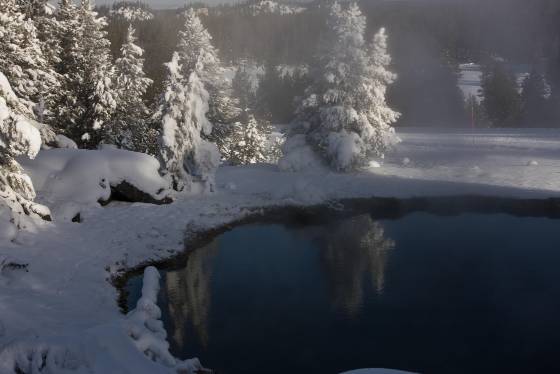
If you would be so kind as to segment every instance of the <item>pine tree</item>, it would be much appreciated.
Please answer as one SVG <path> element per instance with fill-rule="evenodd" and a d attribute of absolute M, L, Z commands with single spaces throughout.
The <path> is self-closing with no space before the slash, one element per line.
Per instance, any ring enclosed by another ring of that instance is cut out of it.
<path fill-rule="evenodd" d="M 197 73 L 200 66 L 190 73 L 187 79 L 184 75 L 179 53 L 175 52 L 171 62 L 167 64 L 168 76 L 165 86 L 165 90 L 157 116 L 161 119 L 162 128 L 160 158 L 166 174 L 170 176 L 174 190 L 178 191 L 191 190 L 193 182 L 202 182 L 206 191 L 213 191 L 214 185 L 214 172 L 218 165 L 220 156 L 216 146 L 203 139 L 203 135 L 211 133 L 211 124 L 206 117 L 209 95 Z"/>
<path fill-rule="evenodd" d="M 42 52 L 49 65 L 52 69 L 59 61 L 60 57 L 60 47 L 58 42 L 59 26 L 58 22 L 55 16 L 55 8 L 49 4 L 47 0 L 18 0 L 20 7 L 25 14 L 27 19 L 32 20 L 37 30 L 37 36 L 41 43 Z"/>
<path fill-rule="evenodd" d="M 236 71 L 235 75 L 232 81 L 232 87 L 234 96 L 238 98 L 239 102 L 239 106 L 242 111 L 246 111 L 250 109 L 254 110 L 256 106 L 256 93 L 254 89 L 252 80 L 248 70 L 247 62 L 243 61 L 238 67 Z"/>
<path fill-rule="evenodd" d="M 32 19 L 26 17 L 24 10 L 16 0 L 4 0 L 0 9 L 0 69 L 6 76 L 11 83 L 14 91 L 21 101 L 25 103 L 29 108 L 34 108 L 40 101 L 44 101 L 54 90 L 57 86 L 57 78 L 50 68 L 47 60 L 43 54 L 42 44 L 38 38 L 36 28 Z"/>
<path fill-rule="evenodd" d="M 483 66 L 482 87 L 481 93 L 483 98 L 482 102 L 486 115 L 492 126 L 497 127 L 512 127 L 518 125 L 521 109 L 521 102 L 516 79 L 513 73 L 509 71 L 504 62 L 500 60 L 495 59 Z"/>
<path fill-rule="evenodd" d="M 193 182 L 202 182 L 206 190 L 212 191 L 214 187 L 214 172 L 218 165 L 220 156 L 216 145 L 206 140 L 212 132 L 212 123 L 208 120 L 207 115 L 210 109 L 209 102 L 211 96 L 205 86 L 205 82 L 210 81 L 212 74 L 216 73 L 219 61 L 215 50 L 211 44 L 211 37 L 192 8 L 184 12 L 185 23 L 183 28 L 180 32 L 178 46 L 171 62 L 167 64 L 168 72 L 166 87 L 158 113 L 162 124 L 161 151 L 161 160 L 164 167 L 172 179 L 174 189 L 178 191 L 191 188 Z"/>
<path fill-rule="evenodd" d="M 15 158 L 25 156 L 33 159 L 41 149 L 41 137 L 39 131 L 26 120 L 26 118 L 13 112 L 9 107 L 9 101 L 13 102 L 14 94 L 4 74 L 0 73 L 0 237 L 15 239 L 18 230 L 25 228 L 28 223 L 27 217 L 50 220 L 50 213 L 47 208 L 33 202 L 36 195 L 31 181 Z"/>
<path fill-rule="evenodd" d="M 225 70 L 221 62 L 217 51 L 212 44 L 212 37 L 202 23 L 194 8 L 190 8 L 185 13 L 185 24 L 183 29 L 179 34 L 178 50 L 184 71 L 192 71 L 200 60 L 200 68 L 197 73 L 209 95 L 208 104 L 209 108 L 206 116 L 213 129 L 209 135 L 203 135 L 206 139 L 217 144 L 218 148 L 221 152 L 227 152 L 227 137 L 231 135 L 233 125 L 238 119 L 242 112 L 239 106 L 239 101 L 233 93 L 231 80 L 226 78 Z"/>
<path fill-rule="evenodd" d="M 60 4 L 59 19 L 64 34 L 61 38 L 61 61 L 58 68 L 60 74 L 64 75 L 62 86 L 54 108 L 54 126 L 75 141 L 80 146 L 86 148 L 96 148 L 107 131 L 107 126 L 116 106 L 116 93 L 112 86 L 112 80 L 114 73 L 111 63 L 109 44 L 104 29 L 106 25 L 105 18 L 97 18 L 97 13 L 92 10 L 90 0 L 82 0 L 79 8 L 75 8 L 70 0 L 62 0 Z"/>
<path fill-rule="evenodd" d="M 148 110 L 143 100 L 144 94 L 153 81 L 147 77 L 143 69 L 144 64 L 143 49 L 136 44 L 135 29 L 129 26 L 125 43 L 121 46 L 121 55 L 116 61 L 115 65 L 116 77 L 115 81 L 116 101 L 116 107 L 113 117 L 105 133 L 105 142 L 133 151 L 154 153 L 157 141 L 157 132 L 149 126 L 148 117 Z"/>
<path fill-rule="evenodd" d="M 269 137 L 271 129 L 267 123 L 259 124 L 254 115 L 247 112 L 242 117 L 242 122 L 237 122 L 234 126 L 234 130 L 230 137 L 230 146 L 228 147 L 229 153 L 227 158 L 233 165 L 240 165 L 262 163 L 270 161 L 269 142 Z"/>
<path fill-rule="evenodd" d="M 298 112 L 299 131 L 305 134 L 308 143 L 322 155 L 333 168 L 340 171 L 348 171 L 365 164 L 369 158 L 375 156 L 382 157 L 385 151 L 397 140 L 391 125 L 400 115 L 388 106 L 385 99 L 387 86 L 395 80 L 395 75 L 387 70 L 391 60 L 387 50 L 387 37 L 383 28 L 376 34 L 371 47 L 367 46 L 364 37 L 366 21 L 358 6 L 353 3 L 344 8 L 336 2 L 332 7 L 329 21 L 330 33 L 323 42 L 324 44 L 314 77 L 315 81 L 307 91 L 305 99 L 301 102 Z"/>
<path fill-rule="evenodd" d="M 547 125 L 551 122 L 551 116 L 552 112 L 549 105 L 550 89 L 543 74 L 539 73 L 536 69 L 533 69 L 523 82 L 521 97 L 521 109 L 522 113 L 521 118 L 524 126 L 533 127 L 537 127 Z"/>

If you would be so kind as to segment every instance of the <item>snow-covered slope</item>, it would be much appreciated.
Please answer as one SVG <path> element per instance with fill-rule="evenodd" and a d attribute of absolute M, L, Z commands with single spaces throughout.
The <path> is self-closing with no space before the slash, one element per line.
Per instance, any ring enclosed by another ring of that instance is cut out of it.
<path fill-rule="evenodd" d="M 18 243 L 0 242 L 0 258 L 10 258 L 10 262 L 27 264 L 27 268 L 7 267 L 0 271 L 0 353 L 1 361 L 7 362 L 30 352 L 42 352 L 46 349 L 84 364 L 69 373 L 101 373 L 116 372 L 115 367 L 122 373 L 164 373 L 177 372 L 175 368 L 151 362 L 135 346 L 127 333 L 127 317 L 119 313 L 116 300 L 117 292 L 108 279 L 117 272 L 153 260 L 166 258 L 183 249 L 184 240 L 199 232 L 236 221 L 264 207 L 284 205 L 309 205 L 344 198 L 380 196 L 392 197 L 470 195 L 503 196 L 518 198 L 537 198 L 560 197 L 560 131 L 549 130 L 461 131 L 439 133 L 422 130 L 398 131 L 403 141 L 382 163 L 381 168 L 373 168 L 352 174 L 339 174 L 323 169 L 293 173 L 280 171 L 274 166 L 226 167 L 219 170 L 217 177 L 218 193 L 206 196 L 182 196 L 172 205 L 159 205 L 114 203 L 102 209 L 92 209 L 83 212 L 85 222 L 81 224 L 61 221 L 42 224 L 37 232 L 20 234 Z"/>

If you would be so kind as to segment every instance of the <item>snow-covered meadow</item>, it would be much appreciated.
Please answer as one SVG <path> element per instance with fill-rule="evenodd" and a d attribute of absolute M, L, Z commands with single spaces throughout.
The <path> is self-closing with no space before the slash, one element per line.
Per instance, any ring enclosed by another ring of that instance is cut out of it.
<path fill-rule="evenodd" d="M 90 198 L 81 208 L 82 224 L 60 218 L 38 226 L 32 231 L 23 231 L 15 242 L 1 242 L 0 250 L 0 372 L 7 371 L 14 361 L 57 368 L 51 372 L 136 373 L 176 372 L 178 367 L 197 364 L 191 361 L 182 364 L 166 356 L 162 330 L 152 306 L 143 303 L 151 322 L 138 321 L 138 313 L 128 317 L 121 314 L 117 304 L 118 293 L 111 281 L 114 276 L 141 264 L 154 263 L 184 250 L 184 242 L 196 234 L 231 223 L 271 206 L 303 206 L 330 203 L 340 199 L 372 197 L 404 197 L 473 195 L 539 199 L 560 198 L 560 130 L 482 130 L 444 131 L 412 129 L 396 132 L 402 141 L 379 166 L 348 174 L 334 173 L 325 168 L 286 173 L 271 165 L 223 167 L 218 170 L 215 193 L 204 195 L 177 195 L 174 203 L 166 205 L 115 202 L 103 207 Z M 87 170 L 99 178 L 110 178 L 111 170 L 99 166 L 101 158 L 95 154 L 108 151 L 91 151 L 90 161 L 82 160 L 79 168 L 63 164 L 50 170 L 50 175 L 33 171 L 33 164 L 53 156 L 61 150 L 44 150 L 36 161 L 27 161 L 26 167 L 38 189 L 38 203 L 48 202 L 55 213 L 60 207 L 47 180 L 76 177 L 75 190 L 67 192 L 70 197 L 91 194 L 91 190 L 77 183 Z M 159 363 L 150 361 L 141 350 L 161 352 Z M 142 325 L 153 332 L 142 336 Z M 154 165 L 149 162 L 144 165 L 149 169 Z"/>

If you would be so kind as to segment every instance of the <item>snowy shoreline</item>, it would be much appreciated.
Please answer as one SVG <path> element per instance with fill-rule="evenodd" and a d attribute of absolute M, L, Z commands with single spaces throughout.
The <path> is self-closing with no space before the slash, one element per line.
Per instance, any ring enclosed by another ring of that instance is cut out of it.
<path fill-rule="evenodd" d="M 0 274 L 0 373 L 9 372 L 4 365 L 47 351 L 59 358 L 70 357 L 75 373 L 176 373 L 174 368 L 152 362 L 135 348 L 124 327 L 128 321 L 118 308 L 118 291 L 111 282 L 113 277 L 135 267 L 168 259 L 184 250 L 184 245 L 198 235 L 281 207 L 311 207 L 321 205 L 336 206 L 337 201 L 349 199 L 389 198 L 393 199 L 471 196 L 512 199 L 520 203 L 525 200 L 544 201 L 560 197 L 560 131 L 494 131 L 434 133 L 430 131 L 408 130 L 398 132 L 404 141 L 386 159 L 382 167 L 351 174 L 337 174 L 325 170 L 290 173 L 282 172 L 273 166 L 223 167 L 217 173 L 218 193 L 202 196 L 181 196 L 171 205 L 132 204 L 115 202 L 106 207 L 90 206 L 82 212 L 83 223 L 57 221 L 41 225 L 33 232 L 23 232 L 18 238 L 18 243 L 4 242 L 0 243 L 0 258 L 7 258 L 16 263 L 27 264 L 28 272 L 18 269 L 5 269 Z M 409 163 L 401 162 L 408 157 Z"/>

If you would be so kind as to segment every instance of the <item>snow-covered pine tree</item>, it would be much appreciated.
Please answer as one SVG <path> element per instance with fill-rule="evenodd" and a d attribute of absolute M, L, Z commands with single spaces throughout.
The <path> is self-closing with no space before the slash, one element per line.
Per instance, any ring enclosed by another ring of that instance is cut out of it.
<path fill-rule="evenodd" d="M 213 131 L 209 134 L 203 136 L 208 140 L 217 144 L 219 151 L 225 153 L 230 152 L 228 139 L 232 132 L 234 123 L 238 121 L 242 111 L 239 107 L 239 100 L 233 93 L 231 80 L 227 79 L 225 69 L 221 62 L 217 51 L 212 44 L 212 37 L 202 23 L 196 11 L 192 8 L 185 12 L 185 26 L 179 36 L 178 50 L 182 61 L 184 61 L 184 70 L 191 71 L 196 63 L 195 58 L 196 54 L 189 51 L 198 51 L 202 63 L 198 75 L 209 95 L 208 103 L 209 107 L 206 117 L 212 125 Z"/>
<path fill-rule="evenodd" d="M 129 26 L 125 43 L 121 46 L 121 56 L 116 60 L 115 69 L 116 108 L 112 119 L 105 133 L 104 141 L 129 150 L 147 153 L 154 153 L 157 147 L 157 131 L 149 126 L 148 115 L 148 109 L 144 102 L 143 97 L 148 87 L 154 82 L 147 78 L 144 69 L 143 49 L 136 44 L 135 29 Z"/>
<path fill-rule="evenodd" d="M 211 38 L 207 30 L 203 26 L 195 11 L 191 8 L 184 13 L 185 23 L 179 35 L 177 50 L 174 54 L 172 61 L 168 64 L 168 75 L 165 92 L 157 115 L 161 120 L 162 125 L 161 148 L 161 160 L 164 167 L 172 178 L 174 189 L 179 191 L 191 188 L 193 182 L 198 181 L 202 182 L 206 190 L 214 190 L 214 173 L 219 163 L 220 156 L 216 145 L 206 140 L 212 131 L 212 123 L 208 120 L 209 104 L 210 95 L 205 87 L 204 79 L 210 79 L 219 60 L 216 52 L 211 43 Z"/>
<path fill-rule="evenodd" d="M 43 54 L 42 44 L 38 38 L 36 28 L 32 19 L 27 17 L 17 0 L 3 0 L 0 9 L 0 71 L 4 73 L 12 85 L 14 91 L 22 102 L 30 108 L 35 108 L 36 104 L 46 99 L 54 90 L 58 84 L 56 76 L 50 68 L 47 60 Z"/>
<path fill-rule="evenodd" d="M 191 190 L 194 182 L 201 182 L 206 191 L 214 191 L 214 173 L 219 163 L 220 156 L 216 145 L 203 139 L 203 134 L 210 134 L 212 125 L 206 117 L 209 95 L 198 75 L 202 62 L 196 65 L 194 70 L 190 72 L 184 72 L 179 53 L 175 52 L 171 62 L 167 64 L 168 74 L 159 110 L 156 116 L 161 118 L 162 129 L 160 143 L 160 156 L 164 172 L 171 177 L 173 187 L 176 191 Z M 185 73 L 190 75 L 185 77 Z"/>
<path fill-rule="evenodd" d="M 246 113 L 242 117 L 242 122 L 237 122 L 234 126 L 234 130 L 231 136 L 231 140 L 230 153 L 228 159 L 232 164 L 239 165 L 261 163 L 269 161 L 269 136 L 272 128 L 267 124 L 263 125 L 258 123 L 254 115 Z"/>
<path fill-rule="evenodd" d="M 324 157 L 333 168 L 340 171 L 348 171 L 366 164 L 370 157 L 382 157 L 389 146 L 398 140 L 391 125 L 400 115 L 388 106 L 385 99 L 386 87 L 394 81 L 395 75 L 387 70 L 390 60 L 387 50 L 387 37 L 383 28 L 375 36 L 372 46 L 368 47 L 365 41 L 366 20 L 356 3 L 352 3 L 344 7 L 335 2 L 331 8 L 329 20 L 330 33 L 324 41 L 323 49 L 314 73 L 314 82 L 306 92 L 306 96 L 299 106 L 296 121 L 300 124 L 299 132 L 304 134 L 309 144 Z"/>
<path fill-rule="evenodd" d="M 482 104 L 484 108 L 486 116 L 493 127 L 513 127 L 519 124 L 521 109 L 521 97 L 518 90 L 518 85 L 515 76 L 504 61 L 498 58 L 493 58 L 488 62 L 483 65 L 482 80 L 481 84 Z"/>
<path fill-rule="evenodd" d="M 55 16 L 55 10 L 54 6 L 50 5 L 47 0 L 18 0 L 19 4 L 27 19 L 31 19 L 37 30 L 37 35 L 43 55 L 47 62 L 50 74 L 55 76 L 56 86 L 52 87 L 52 91 L 58 90 L 60 78 L 54 70 L 60 61 L 61 48 L 59 43 L 60 25 Z M 50 96 L 45 99 L 47 107 L 50 103 L 50 99 L 54 92 L 49 92 Z M 42 117 L 42 113 L 39 113 L 39 120 Z"/>
<path fill-rule="evenodd" d="M 13 240 L 17 235 L 18 230 L 25 228 L 30 222 L 28 218 L 38 218 L 50 220 L 50 213 L 48 208 L 33 202 L 35 193 L 31 180 L 25 173 L 15 158 L 22 155 L 33 159 L 41 148 L 41 137 L 39 131 L 26 120 L 26 118 L 13 112 L 8 105 L 15 95 L 12 90 L 5 75 L 0 72 L 0 238 Z"/>
<path fill-rule="evenodd" d="M 80 146 L 84 148 L 93 148 L 97 147 L 104 135 L 107 126 L 116 106 L 116 93 L 112 85 L 114 70 L 111 64 L 109 47 L 110 43 L 106 37 L 105 27 L 106 23 L 105 18 L 99 18 L 93 9 L 90 0 L 82 0 L 79 8 L 75 8 L 70 0 L 62 0 L 60 4 L 59 18 L 61 29 L 64 34 L 61 39 L 61 61 L 59 65 L 59 73 L 64 75 L 61 89 L 54 107 L 54 121 L 53 126 L 75 141 Z"/>
<path fill-rule="evenodd" d="M 552 123 L 552 112 L 549 99 L 551 95 L 551 89 L 546 80 L 545 76 L 534 68 L 533 69 L 523 82 L 521 97 L 521 116 L 522 124 L 527 127 L 542 127 Z"/>
<path fill-rule="evenodd" d="M 256 105 L 256 94 L 253 80 L 251 75 L 248 70 L 249 69 L 248 65 L 246 61 L 242 61 L 239 65 L 237 69 L 234 77 L 232 81 L 232 87 L 234 96 L 238 98 L 240 107 L 243 111 L 247 111 L 249 109 L 254 109 Z"/>

